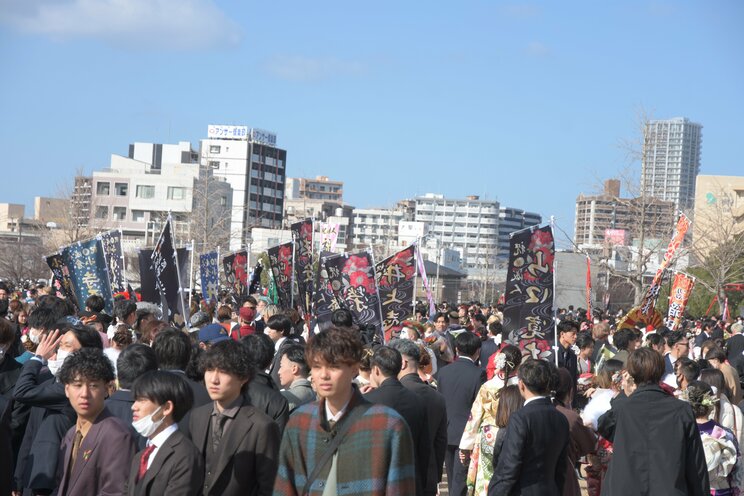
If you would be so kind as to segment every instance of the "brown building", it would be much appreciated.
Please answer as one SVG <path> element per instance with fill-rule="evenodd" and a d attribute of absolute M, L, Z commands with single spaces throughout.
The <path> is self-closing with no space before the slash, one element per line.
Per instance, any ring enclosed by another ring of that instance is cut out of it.
<path fill-rule="evenodd" d="M 286 178 L 285 195 L 287 199 L 299 199 L 324 200 L 343 203 L 343 182 L 331 180 L 326 176 L 318 176 L 314 179 L 308 178 Z"/>

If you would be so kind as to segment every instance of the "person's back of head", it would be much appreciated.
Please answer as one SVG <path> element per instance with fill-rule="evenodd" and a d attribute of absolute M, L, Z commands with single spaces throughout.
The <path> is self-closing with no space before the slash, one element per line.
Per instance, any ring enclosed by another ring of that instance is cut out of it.
<path fill-rule="evenodd" d="M 523 362 L 518 370 L 518 378 L 527 390 L 537 396 L 546 396 L 550 394 L 551 390 L 551 386 L 555 386 L 555 365 L 550 362 L 543 360 L 539 360 L 530 358 Z"/>
<path fill-rule="evenodd" d="M 421 354 L 419 346 L 417 343 L 408 339 L 392 339 L 388 344 L 389 347 L 396 350 L 409 361 L 414 363 L 414 368 L 416 368 L 421 359 Z"/>
<path fill-rule="evenodd" d="M 223 305 L 218 308 L 217 316 L 218 322 L 222 323 L 230 321 L 232 318 L 232 308 L 227 305 Z"/>
<path fill-rule="evenodd" d="M 132 384 L 132 394 L 136 400 L 146 399 L 158 405 L 164 405 L 168 402 L 171 402 L 173 409 L 172 419 L 174 423 L 180 422 L 192 407 L 194 402 L 193 391 L 185 378 L 179 375 L 164 371 L 152 370 L 144 373 Z"/>
<path fill-rule="evenodd" d="M 192 347 L 190 337 L 183 332 L 172 328 L 170 329 L 165 329 L 157 333 L 152 343 L 152 348 L 156 355 L 159 367 L 164 370 L 179 370 L 184 371 L 188 365 L 191 354 Z"/>
<path fill-rule="evenodd" d="M 0 317 L 0 350 L 2 350 L 2 354 L 0 356 L 0 363 L 2 363 L 3 357 L 8 350 L 8 346 L 12 344 L 15 340 L 16 334 L 11 322 L 4 318 Z"/>
<path fill-rule="evenodd" d="M 57 323 L 66 316 L 70 315 L 68 306 L 64 304 L 64 301 L 54 296 L 42 297 L 39 302 L 31 311 L 28 316 L 28 327 L 44 331 L 50 331 L 54 330 Z"/>
<path fill-rule="evenodd" d="M 371 364 L 373 368 L 375 367 L 379 368 L 381 374 L 386 378 L 397 377 L 400 372 L 402 365 L 402 358 L 400 353 L 394 348 L 387 346 L 380 346 L 375 350 L 371 360 Z"/>
<path fill-rule="evenodd" d="M 498 391 L 499 399 L 495 417 L 495 422 L 498 428 L 505 428 L 511 415 L 521 408 L 524 403 L 524 399 L 521 394 L 517 385 L 508 385 Z"/>
<path fill-rule="evenodd" d="M 135 302 L 130 300 L 117 300 L 114 305 L 114 314 L 120 323 L 125 323 L 134 313 L 136 316 L 137 307 Z"/>
<path fill-rule="evenodd" d="M 704 381 L 696 380 L 690 383 L 682 397 L 692 407 L 693 413 L 696 419 L 707 418 L 711 412 L 715 409 L 715 395 L 710 385 Z"/>
<path fill-rule="evenodd" d="M 275 350 L 274 344 L 269 337 L 264 334 L 253 334 L 242 337 L 239 343 L 245 347 L 252 361 L 259 370 L 264 370 L 269 368 L 272 362 Z"/>
<path fill-rule="evenodd" d="M 125 348 L 118 356 L 116 369 L 119 386 L 122 389 L 131 389 L 135 380 L 146 372 L 158 370 L 158 363 L 156 353 L 152 348 L 140 343 L 136 343 Z"/>
<path fill-rule="evenodd" d="M 292 323 L 289 317 L 285 314 L 276 314 L 269 318 L 266 323 L 266 327 L 272 329 L 281 333 L 285 337 L 289 336 L 291 332 L 292 328 Z"/>
<path fill-rule="evenodd" d="M 351 328 L 353 325 L 353 317 L 350 311 L 344 308 L 336 309 L 332 314 L 331 319 L 333 326 L 338 327 L 342 327 Z"/>
<path fill-rule="evenodd" d="M 729 400 L 731 395 L 723 374 L 720 370 L 710 368 L 700 371 L 699 380 L 708 384 L 714 388 L 718 397 L 723 393 Z"/>
<path fill-rule="evenodd" d="M 99 313 L 103 311 L 105 307 L 105 301 L 101 295 L 94 294 L 88 297 L 85 302 L 85 306 L 92 312 Z"/>
<path fill-rule="evenodd" d="M 481 339 L 476 335 L 467 331 L 463 331 L 455 339 L 455 343 L 457 351 L 460 356 L 472 357 L 475 353 L 479 351 L 481 347 Z"/>
<path fill-rule="evenodd" d="M 630 353 L 627 362 L 627 370 L 637 386 L 653 384 L 658 384 L 663 376 L 665 368 L 664 361 L 660 354 L 653 350 L 648 348 L 639 348 Z"/>
<path fill-rule="evenodd" d="M 635 340 L 635 333 L 630 329 L 624 328 L 615 332 L 613 336 L 613 343 L 616 348 L 620 351 L 628 349 L 630 343 Z"/>

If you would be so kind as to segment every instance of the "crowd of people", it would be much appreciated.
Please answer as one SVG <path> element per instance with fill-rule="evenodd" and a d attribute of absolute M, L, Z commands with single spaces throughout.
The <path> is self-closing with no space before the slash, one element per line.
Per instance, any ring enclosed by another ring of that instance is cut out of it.
<path fill-rule="evenodd" d="M 0 496 L 9 495 L 431 495 L 439 494 L 445 473 L 449 495 L 579 495 L 582 478 L 590 495 L 689 494 L 737 495 L 744 485 L 742 395 L 744 372 L 744 318 L 728 323 L 715 318 L 684 321 L 679 329 L 618 326 L 617 317 L 570 308 L 559 311 L 554 361 L 539 359 L 510 341 L 503 328 L 503 309 L 498 305 L 441 303 L 433 316 L 422 305 L 387 344 L 375 333 L 355 325 L 348 309 L 335 310 L 331 324 L 311 329 L 296 309 L 281 309 L 258 294 L 237 300 L 227 294 L 219 303 L 196 302 L 186 327 L 166 322 L 155 305 L 119 298 L 108 315 L 102 298 L 92 295 L 78 311 L 68 301 L 39 291 L 14 291 L 0 282 Z"/>

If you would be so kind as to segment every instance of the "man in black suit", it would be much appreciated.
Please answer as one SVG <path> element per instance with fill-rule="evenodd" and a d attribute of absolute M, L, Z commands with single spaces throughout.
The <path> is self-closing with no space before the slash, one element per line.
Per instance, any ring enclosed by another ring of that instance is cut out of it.
<path fill-rule="evenodd" d="M 202 492 L 203 496 L 240 496 L 244 495 L 271 496 L 278 463 L 278 455 L 280 440 L 280 429 L 273 420 L 249 403 L 242 393 L 249 382 L 255 366 L 251 361 L 245 347 L 232 340 L 225 340 L 211 346 L 201 357 L 201 365 L 205 372 L 205 383 L 213 402 L 192 410 L 189 427 L 190 437 L 204 459 L 205 472 Z"/>
<path fill-rule="evenodd" d="M 175 373 L 181 375 L 188 383 L 194 395 L 194 408 L 207 404 L 211 401 L 205 387 L 201 382 L 197 382 L 188 378 L 185 373 L 191 357 L 192 347 L 189 336 L 185 333 L 171 328 L 162 331 L 158 333 L 153 341 L 152 347 L 157 357 L 159 369 Z M 188 417 L 184 420 L 188 421 Z"/>
<path fill-rule="evenodd" d="M 501 336 L 503 329 L 502 324 L 497 321 L 487 325 L 487 336 L 482 343 L 480 353 L 480 365 L 483 370 L 486 370 L 488 365 L 489 360 L 493 354 L 497 351 L 499 346 L 496 341 L 497 337 Z"/>
<path fill-rule="evenodd" d="M 457 453 L 459 444 L 473 404 L 478 392 L 486 377 L 485 371 L 475 364 L 480 353 L 481 341 L 479 337 L 468 331 L 462 331 L 455 340 L 458 356 L 456 360 L 438 371 L 439 392 L 444 396 L 447 408 L 448 427 L 447 432 L 447 449 L 445 457 L 445 463 L 447 471 L 449 494 L 459 496 L 465 494 L 467 468 L 460 461 Z"/>
<path fill-rule="evenodd" d="M 518 386 L 521 394 L 525 400 L 524 406 L 510 417 L 506 430 L 503 446 L 488 489 L 488 496 L 532 495 L 537 496 L 561 496 L 565 481 L 569 433 L 568 420 L 552 404 L 549 397 L 551 389 L 557 387 L 554 383 L 557 373 L 554 365 L 549 361 L 529 359 L 520 365 L 518 372 Z"/>
<path fill-rule="evenodd" d="M 397 350 L 387 346 L 380 346 L 375 351 L 371 361 L 370 383 L 375 389 L 365 394 L 364 398 L 373 403 L 385 405 L 397 411 L 404 419 L 408 425 L 413 439 L 414 447 L 416 471 L 416 495 L 423 495 L 432 447 L 428 429 L 428 415 L 424 405 L 415 394 L 404 387 L 398 379 L 402 364 L 401 354 Z"/>
<path fill-rule="evenodd" d="M 390 347 L 399 351 L 402 358 L 402 364 L 398 377 L 403 387 L 415 393 L 424 406 L 428 417 L 428 431 L 433 450 L 430 454 L 423 494 L 427 496 L 433 496 L 437 494 L 447 447 L 447 411 L 444 397 L 432 387 L 422 381 L 418 374 L 418 369 L 421 351 L 418 345 L 412 341 L 404 339 L 394 339 L 389 342 Z"/>
<path fill-rule="evenodd" d="M 179 375 L 156 370 L 146 373 L 137 379 L 132 388 L 132 395 L 136 398 L 133 409 L 135 424 L 138 434 L 146 437 L 148 447 L 138 452 L 132 460 L 129 476 L 125 490 L 128 496 L 158 496 L 166 494 L 177 496 L 196 496 L 201 494 L 204 474 L 203 460 L 200 453 L 190 440 L 179 430 L 177 424 L 191 408 L 193 401 L 193 393 L 185 378 Z"/>
<path fill-rule="evenodd" d="M 270 375 L 265 372 L 271 362 L 273 354 L 273 345 L 271 339 L 264 334 L 254 334 L 243 337 L 239 342 L 246 348 L 250 360 L 255 366 L 255 373 L 245 390 L 244 395 L 250 404 L 266 414 L 276 422 L 282 432 L 289 418 L 289 401 L 279 392 L 279 388 Z"/>
<path fill-rule="evenodd" d="M 292 330 L 292 323 L 288 316 L 281 314 L 277 314 L 270 317 L 266 323 L 264 334 L 268 336 L 272 341 L 274 345 L 274 352 L 272 361 L 268 369 L 268 374 L 272 377 L 274 384 L 278 386 L 281 384 L 278 373 L 281 357 L 286 348 L 296 342 L 287 339 Z"/>
<path fill-rule="evenodd" d="M 105 402 L 106 406 L 112 415 L 120 419 L 130 427 L 138 449 L 144 449 L 147 441 L 146 437 L 138 434 L 132 425 L 133 414 L 132 409 L 135 399 L 131 390 L 135 380 L 147 372 L 158 370 L 157 359 L 154 350 L 150 347 L 140 343 L 136 343 L 126 347 L 120 354 L 117 360 L 117 370 L 118 388 Z"/>
<path fill-rule="evenodd" d="M 558 356 L 558 367 L 567 369 L 571 375 L 575 390 L 576 381 L 578 377 L 578 360 L 573 348 L 577 338 L 579 327 L 577 322 L 570 320 L 563 320 L 558 325 L 558 346 L 557 350 Z"/>

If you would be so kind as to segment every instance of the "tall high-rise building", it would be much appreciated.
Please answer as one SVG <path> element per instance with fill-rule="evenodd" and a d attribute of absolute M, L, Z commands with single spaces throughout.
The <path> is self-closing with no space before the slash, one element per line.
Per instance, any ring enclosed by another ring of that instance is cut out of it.
<path fill-rule="evenodd" d="M 233 190 L 230 232 L 230 249 L 235 250 L 251 243 L 248 238 L 253 227 L 262 227 L 272 229 L 280 229 L 282 224 L 286 175 L 286 151 L 276 147 L 276 134 L 258 129 L 238 126 L 209 125 L 208 130 L 208 138 L 201 141 L 201 162 L 212 169 L 215 177 L 222 177 L 229 183 Z"/>
<path fill-rule="evenodd" d="M 696 177 L 699 173 L 702 135 L 702 125 L 681 117 L 665 120 L 652 120 L 647 123 L 644 135 L 642 170 L 642 184 L 645 193 L 661 200 L 674 202 L 676 208 L 691 214 L 694 206 Z"/>

